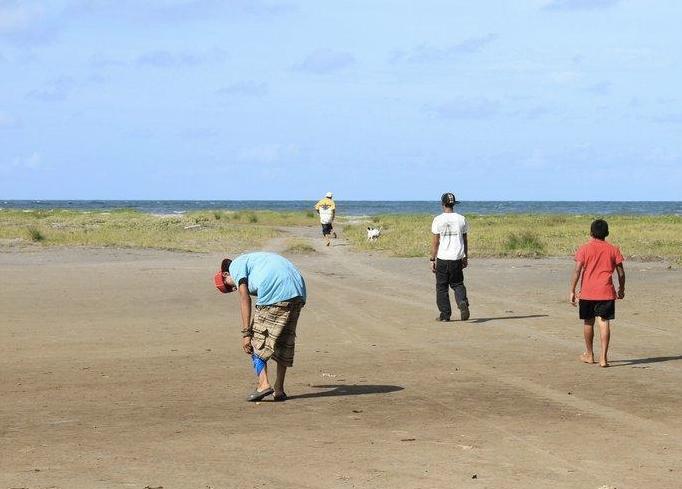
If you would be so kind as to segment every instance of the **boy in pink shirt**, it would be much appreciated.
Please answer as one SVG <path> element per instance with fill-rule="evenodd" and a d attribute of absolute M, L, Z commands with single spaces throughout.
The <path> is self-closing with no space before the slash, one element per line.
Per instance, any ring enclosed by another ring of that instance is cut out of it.
<path fill-rule="evenodd" d="M 576 265 L 571 280 L 571 289 L 569 299 L 573 306 L 579 305 L 579 317 L 584 320 L 584 335 L 586 351 L 580 356 L 580 360 L 586 363 L 594 363 L 593 344 L 595 317 L 600 327 L 601 351 L 599 363 L 601 367 L 608 367 L 608 351 L 610 336 L 610 320 L 615 319 L 615 299 L 624 299 L 625 289 L 625 274 L 622 263 L 623 259 L 619 248 L 604 241 L 609 234 L 607 222 L 599 218 L 591 224 L 591 240 L 579 248 L 575 256 Z M 616 292 L 612 279 L 613 270 L 617 272 L 620 289 Z M 579 304 L 576 304 L 576 287 L 581 275 L 582 279 L 579 297 Z"/>

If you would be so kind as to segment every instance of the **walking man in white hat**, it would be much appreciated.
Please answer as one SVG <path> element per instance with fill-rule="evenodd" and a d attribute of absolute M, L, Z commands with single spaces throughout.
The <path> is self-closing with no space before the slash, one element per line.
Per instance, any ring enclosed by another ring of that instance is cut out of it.
<path fill-rule="evenodd" d="M 326 242 L 326 246 L 330 246 L 332 237 L 336 238 L 337 236 L 333 228 L 333 222 L 335 215 L 336 206 L 334 201 L 332 192 L 327 192 L 324 198 L 317 202 L 314 207 L 320 218 L 320 222 L 322 227 L 322 235 Z"/>

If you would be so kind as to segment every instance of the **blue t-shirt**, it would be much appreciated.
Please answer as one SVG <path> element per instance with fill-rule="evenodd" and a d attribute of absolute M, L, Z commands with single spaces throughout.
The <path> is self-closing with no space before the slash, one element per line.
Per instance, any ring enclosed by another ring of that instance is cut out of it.
<path fill-rule="evenodd" d="M 237 285 L 243 279 L 247 279 L 249 293 L 258 297 L 256 305 L 269 305 L 299 297 L 304 301 L 306 300 L 306 288 L 304 280 L 300 273 L 290 261 L 279 255 L 267 252 L 254 252 L 241 255 L 234 259 L 229 267 L 229 273 Z"/>

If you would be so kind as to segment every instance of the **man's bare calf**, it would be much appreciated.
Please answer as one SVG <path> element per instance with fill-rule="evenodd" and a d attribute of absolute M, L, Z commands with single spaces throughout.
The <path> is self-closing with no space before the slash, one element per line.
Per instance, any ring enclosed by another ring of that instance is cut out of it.
<path fill-rule="evenodd" d="M 609 367 L 608 358 L 608 351 L 610 339 L 610 321 L 602 318 L 598 316 L 597 320 L 600 330 L 600 345 L 601 349 L 599 363 L 601 367 Z M 594 330 L 595 318 L 584 321 L 584 336 L 586 351 L 579 356 L 580 361 L 590 364 L 594 363 L 593 343 L 594 337 Z"/>
<path fill-rule="evenodd" d="M 599 317 L 597 320 L 599 324 L 600 330 L 600 342 L 601 350 L 600 359 L 599 363 L 601 367 L 609 367 L 608 358 L 608 351 L 610 339 L 610 321 L 606 319 Z"/>
<path fill-rule="evenodd" d="M 581 354 L 579 358 L 582 362 L 590 364 L 596 363 L 594 361 L 593 345 L 594 331 L 593 327 L 595 322 L 594 318 L 590 319 L 586 319 L 584 323 L 584 330 L 585 352 Z"/>

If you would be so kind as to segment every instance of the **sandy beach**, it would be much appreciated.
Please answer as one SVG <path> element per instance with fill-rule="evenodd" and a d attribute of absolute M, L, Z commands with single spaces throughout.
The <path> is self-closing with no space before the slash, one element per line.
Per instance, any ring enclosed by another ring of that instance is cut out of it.
<path fill-rule="evenodd" d="M 295 367 L 288 373 L 288 402 L 244 402 L 254 383 L 248 358 L 240 349 L 238 298 L 217 293 L 210 280 L 222 255 L 138 250 L 55 248 L 0 251 L 0 487 L 36 489 L 149 488 L 500 488 L 677 489 L 682 486 L 682 327 L 680 319 L 682 271 L 663 262 L 626 262 L 627 297 L 617 304 L 609 370 L 579 363 L 583 330 L 575 309 L 566 302 L 571 259 L 472 259 L 466 277 L 473 313 L 470 322 L 436 323 L 434 281 L 427 260 L 355 252 L 341 240 L 325 249 L 314 228 L 291 228 L 288 234 L 314 244 L 316 253 L 288 256 L 303 272 L 310 294 L 300 321 Z M 284 239 L 271 240 L 266 249 L 283 251 Z"/>

